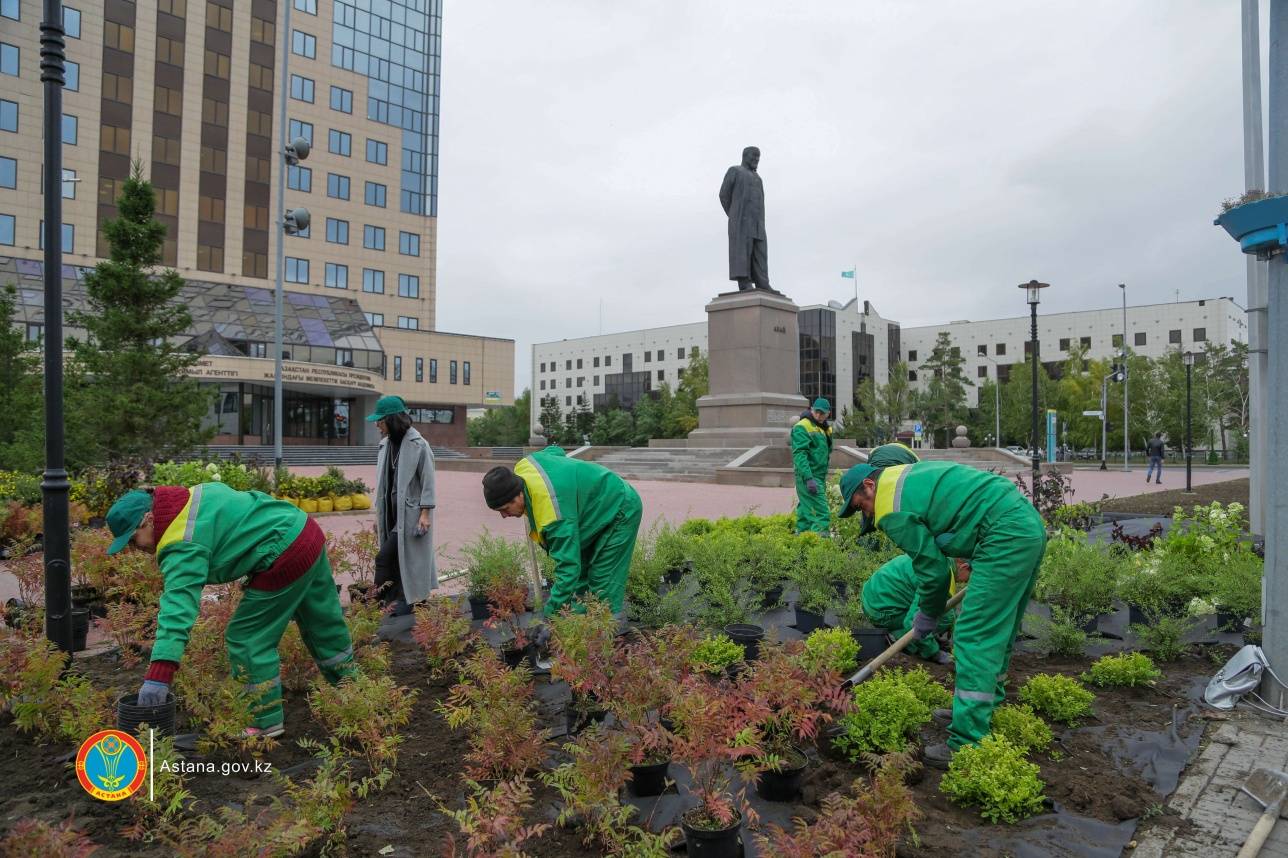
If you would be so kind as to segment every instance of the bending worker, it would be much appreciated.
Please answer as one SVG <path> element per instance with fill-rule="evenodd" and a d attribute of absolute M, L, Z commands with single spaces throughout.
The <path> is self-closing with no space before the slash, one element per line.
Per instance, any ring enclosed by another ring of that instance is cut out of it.
<path fill-rule="evenodd" d="M 257 491 L 238 491 L 216 481 L 191 487 L 157 486 L 152 492 L 134 490 L 121 497 L 108 511 L 107 522 L 115 538 L 107 553 L 116 554 L 128 545 L 155 555 L 164 580 L 156 639 L 137 703 L 144 706 L 163 704 L 199 613 L 203 587 L 250 577 L 224 635 L 233 675 L 254 686 L 263 686 L 253 725 L 245 735 L 275 737 L 284 733 L 278 644 L 292 618 L 296 621 L 305 644 L 326 680 L 333 683 L 353 671 L 353 650 L 325 548 L 325 535 L 316 522 L 295 506 Z"/>
<path fill-rule="evenodd" d="M 826 479 L 832 447 L 832 431 L 828 420 L 830 405 L 827 399 L 820 397 L 815 400 L 811 408 L 803 412 L 791 431 L 790 438 L 798 502 L 796 510 L 796 532 L 811 531 L 826 535 L 831 530 L 831 515 L 826 496 Z"/>
<path fill-rule="evenodd" d="M 620 620 L 624 605 L 626 584 L 642 514 L 642 505 L 637 492 L 616 473 L 596 463 L 568 458 L 560 447 L 551 446 L 520 459 L 513 471 L 503 466 L 492 468 L 482 479 L 485 503 L 504 518 L 526 516 L 530 538 L 548 552 L 555 564 L 551 593 L 544 605 L 544 617 L 551 617 L 567 604 L 584 611 L 578 600 L 587 592 L 607 603 Z M 543 646 L 547 626 L 537 631 L 537 646 Z"/>
<path fill-rule="evenodd" d="M 911 558 L 903 553 L 884 564 L 863 584 L 861 595 L 863 611 L 876 627 L 884 630 L 895 639 L 900 638 L 910 630 L 917 611 L 918 583 Z M 923 659 L 941 664 L 949 664 L 953 658 L 940 646 L 938 635 L 946 633 L 952 628 L 954 619 L 953 612 L 946 612 L 939 620 L 934 633 L 918 639 L 908 645 L 904 651 Z M 949 591 L 951 595 L 970 578 L 970 566 L 966 560 L 955 559 L 944 573 L 950 577 Z"/>
<path fill-rule="evenodd" d="M 927 764 L 946 769 L 956 748 L 977 742 L 990 732 L 992 711 L 1005 697 L 1004 684 L 1016 635 L 1038 574 L 1046 542 L 1044 523 L 1034 508 L 1007 478 L 954 463 L 933 461 L 875 469 L 869 464 L 854 465 L 842 478 L 843 517 L 861 511 L 910 557 L 917 582 L 916 611 L 911 627 L 922 639 L 935 631 L 945 610 L 950 580 L 944 572 L 948 557 L 970 558 L 971 578 L 954 630 L 954 652 L 957 668 L 948 743 L 929 746 L 924 753 Z"/>

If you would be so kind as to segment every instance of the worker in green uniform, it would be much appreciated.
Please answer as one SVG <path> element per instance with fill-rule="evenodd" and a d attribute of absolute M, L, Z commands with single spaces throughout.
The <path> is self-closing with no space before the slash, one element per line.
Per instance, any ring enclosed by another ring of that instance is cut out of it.
<path fill-rule="evenodd" d="M 911 557 L 901 554 L 879 567 L 863 585 L 861 596 L 863 611 L 875 627 L 886 630 L 891 637 L 898 639 L 910 630 L 916 613 L 918 584 Z M 904 651 L 923 659 L 941 664 L 949 664 L 953 658 L 941 647 L 937 636 L 947 633 L 953 626 L 954 614 L 947 611 L 940 619 L 934 634 L 915 640 Z M 955 557 L 949 564 L 944 574 L 951 576 L 950 595 L 969 579 L 970 567 L 967 561 Z"/>
<path fill-rule="evenodd" d="M 898 465 L 913 464 L 921 460 L 911 448 L 899 442 L 891 442 L 874 447 L 868 454 L 867 464 L 877 469 Z M 860 536 L 871 533 L 874 527 L 870 516 L 863 515 Z M 843 501 L 843 510 L 845 505 Z"/>
<path fill-rule="evenodd" d="M 803 411 L 790 433 L 793 464 L 798 501 L 796 512 L 796 532 L 811 531 L 826 535 L 831 531 L 831 516 L 826 497 L 826 479 L 832 447 L 832 430 L 828 420 L 831 409 L 827 399 L 818 397 L 810 409 Z"/>
<path fill-rule="evenodd" d="M 1004 684 L 1014 641 L 1039 571 L 1046 541 L 1044 524 L 1034 507 L 1005 477 L 950 462 L 933 461 L 875 469 L 867 463 L 854 466 L 842 477 L 843 517 L 861 511 L 872 518 L 875 525 L 910 556 L 917 581 L 917 609 L 911 628 L 922 638 L 933 633 L 944 613 L 950 585 L 944 570 L 948 557 L 970 558 L 971 578 L 954 630 L 954 653 L 957 666 L 948 743 L 928 747 L 924 753 L 927 764 L 946 769 L 956 748 L 977 742 L 990 731 L 992 711 L 1005 698 Z"/>
<path fill-rule="evenodd" d="M 543 610 L 548 619 L 570 603 L 575 610 L 585 610 L 578 600 L 588 593 L 606 602 L 619 619 L 623 613 L 626 584 L 642 514 L 642 505 L 638 493 L 616 473 L 596 463 L 570 458 L 555 445 L 522 458 L 512 471 L 503 465 L 492 469 L 482 478 L 485 503 L 505 518 L 526 516 L 530 537 L 554 559 L 554 580 Z M 548 629 L 543 623 L 535 635 L 538 648 L 543 648 Z"/>
<path fill-rule="evenodd" d="M 234 490 L 219 482 L 190 487 L 160 486 L 151 491 L 134 490 L 121 497 L 108 511 L 107 522 L 115 539 L 106 553 L 115 554 L 129 545 L 155 555 L 164 580 L 155 642 L 137 703 L 146 706 L 164 703 L 198 614 L 204 586 L 248 578 L 241 598 L 224 635 L 233 675 L 261 690 L 254 720 L 245 735 L 275 737 L 284 732 L 278 645 L 289 623 L 295 619 L 304 642 L 325 678 L 333 684 L 354 670 L 352 646 L 325 548 L 325 534 L 314 520 L 293 505 L 260 492 Z"/>

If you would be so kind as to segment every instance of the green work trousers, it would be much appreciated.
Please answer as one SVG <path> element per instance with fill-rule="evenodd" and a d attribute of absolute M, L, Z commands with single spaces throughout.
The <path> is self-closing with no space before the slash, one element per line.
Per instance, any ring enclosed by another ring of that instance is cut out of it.
<path fill-rule="evenodd" d="M 628 486 L 620 509 L 609 526 L 589 545 L 582 547 L 582 581 L 574 596 L 578 597 L 588 592 L 608 604 L 614 614 L 621 613 L 624 605 L 626 586 L 642 516 L 642 504 L 637 493 Z"/>
<path fill-rule="evenodd" d="M 815 477 L 819 493 L 811 495 L 805 485 L 809 477 L 802 478 L 798 472 L 795 480 L 798 499 L 796 510 L 796 533 L 811 531 L 824 535 L 830 534 L 831 518 L 826 493 L 826 476 L 821 479 Z"/>
<path fill-rule="evenodd" d="M 1022 618 L 1037 578 L 1046 543 L 1044 522 L 1030 503 L 1019 497 L 990 516 L 983 525 L 971 560 L 972 573 L 954 630 L 954 653 L 956 664 L 956 678 L 948 745 L 954 749 L 977 742 L 990 732 L 993 709 L 1005 699 L 1005 683 L 1015 638 L 1020 632 Z"/>
<path fill-rule="evenodd" d="M 295 620 L 305 644 L 326 680 L 334 684 L 354 670 L 352 644 L 336 590 L 329 559 L 324 548 L 318 559 L 306 573 L 284 588 L 272 591 L 247 588 L 226 630 L 226 647 L 234 675 L 253 686 L 262 687 L 255 715 L 255 727 L 266 728 L 282 723 L 280 660 L 277 647 L 290 621 Z"/>
<path fill-rule="evenodd" d="M 864 583 L 861 593 L 863 611 L 875 627 L 885 630 L 897 640 L 909 631 L 918 608 L 916 602 L 917 586 L 911 559 L 908 555 L 899 555 L 883 565 Z M 924 659 L 930 659 L 941 649 L 934 635 L 910 643 L 904 651 Z M 940 619 L 936 634 L 943 633 L 953 628 L 953 612 L 947 612 Z"/>

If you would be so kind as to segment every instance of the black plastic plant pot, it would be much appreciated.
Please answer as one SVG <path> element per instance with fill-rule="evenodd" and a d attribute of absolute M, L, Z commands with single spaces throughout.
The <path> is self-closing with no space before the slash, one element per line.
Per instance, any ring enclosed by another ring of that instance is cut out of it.
<path fill-rule="evenodd" d="M 663 578 L 665 583 L 672 586 L 678 584 L 685 575 L 692 571 L 693 566 L 692 561 L 684 561 L 679 566 L 669 569 L 664 573 Z"/>
<path fill-rule="evenodd" d="M 761 626 L 752 624 L 731 624 L 724 627 L 724 632 L 733 642 L 742 646 L 747 661 L 753 661 L 758 658 L 760 641 L 764 638 L 765 631 Z"/>
<path fill-rule="evenodd" d="M 691 816 L 696 816 L 695 811 L 702 812 L 700 808 L 693 808 L 681 815 L 681 825 L 685 838 L 687 855 L 693 858 L 741 858 L 743 851 L 739 836 L 742 822 L 741 815 L 737 814 L 734 822 L 726 828 L 714 830 L 690 825 L 689 820 Z"/>
<path fill-rule="evenodd" d="M 860 648 L 858 657 L 861 662 L 866 662 L 879 655 L 889 646 L 887 634 L 884 630 L 871 627 L 852 629 L 852 633 Z"/>
<path fill-rule="evenodd" d="M 117 699 L 117 729 L 134 736 L 140 726 L 145 723 L 162 735 L 173 735 L 175 721 L 176 701 L 173 694 L 168 694 L 165 702 L 156 706 L 138 706 L 137 701 L 137 694 L 131 693 Z"/>
<path fill-rule="evenodd" d="M 779 771 L 767 770 L 759 774 L 756 790 L 758 795 L 767 801 L 786 802 L 795 800 L 800 792 L 801 781 L 808 766 L 808 758 L 798 749 L 793 748 L 783 756 L 783 765 Z"/>
<path fill-rule="evenodd" d="M 806 635 L 820 628 L 828 628 L 822 613 L 818 613 L 803 608 L 798 605 L 796 609 L 796 623 L 795 627 L 801 634 Z"/>
<path fill-rule="evenodd" d="M 1247 629 L 1246 618 L 1231 612 L 1226 608 L 1218 606 L 1216 610 L 1216 629 L 1220 631 L 1234 633 L 1244 633 Z"/>
<path fill-rule="evenodd" d="M 1094 634 L 1098 630 L 1100 619 L 1099 614 L 1085 619 L 1080 623 L 1079 627 L 1085 634 Z"/>
<path fill-rule="evenodd" d="M 1129 617 L 1129 624 L 1147 624 L 1148 619 L 1143 609 L 1137 605 L 1128 603 Z"/>
<path fill-rule="evenodd" d="M 82 652 L 87 646 L 87 636 L 90 623 L 90 611 L 88 607 L 74 606 L 72 612 L 72 652 Z"/>
<path fill-rule="evenodd" d="M 347 588 L 349 593 L 351 602 L 364 602 L 369 600 L 374 597 L 374 586 L 369 583 L 350 583 Z"/>
<path fill-rule="evenodd" d="M 762 609 L 767 610 L 771 609 L 780 602 L 783 594 L 783 585 L 779 584 L 768 590 L 763 594 L 761 604 Z"/>
<path fill-rule="evenodd" d="M 526 658 L 528 651 L 527 647 L 513 648 L 515 649 L 505 648 L 502 649 L 502 657 L 507 666 L 511 669 L 517 668 Z"/>
<path fill-rule="evenodd" d="M 848 583 L 844 580 L 832 581 L 832 587 L 838 598 L 842 600 L 846 599 L 848 591 Z"/>
<path fill-rule="evenodd" d="M 488 619 L 491 615 L 491 608 L 489 603 L 485 597 L 471 596 L 468 597 L 471 610 L 471 615 L 473 620 L 483 620 Z"/>
<path fill-rule="evenodd" d="M 631 773 L 630 790 L 636 797 L 644 797 L 661 795 L 665 791 L 670 759 L 657 763 L 635 765 L 628 767 Z"/>
<path fill-rule="evenodd" d="M 565 708 L 565 720 L 566 732 L 568 736 L 573 736 L 588 728 L 591 724 L 603 722 L 607 715 L 607 711 L 602 709 L 593 709 L 587 710 L 571 704 Z"/>

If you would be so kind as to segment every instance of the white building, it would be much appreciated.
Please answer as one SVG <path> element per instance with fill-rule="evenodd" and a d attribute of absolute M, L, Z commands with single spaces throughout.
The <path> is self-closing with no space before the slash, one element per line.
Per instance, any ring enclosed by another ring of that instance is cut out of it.
<path fill-rule="evenodd" d="M 616 404 L 631 408 L 647 390 L 656 390 L 664 383 L 676 388 L 694 350 L 707 351 L 707 323 L 701 322 L 534 344 L 532 352 L 533 369 L 531 423 L 534 433 L 538 428 L 542 399 L 553 395 L 564 412 L 580 404 L 599 410 Z M 838 302 L 802 307 L 799 312 L 801 394 L 810 400 L 823 395 L 837 407 L 853 407 L 853 389 L 863 378 L 874 377 L 884 384 L 900 353 L 899 326 L 880 317 L 868 302 L 851 301 L 843 305 Z"/>
<path fill-rule="evenodd" d="M 923 389 L 927 380 L 918 369 L 929 357 L 940 332 L 947 332 L 966 362 L 962 370 L 977 386 L 968 388 L 968 406 L 977 405 L 979 383 L 998 377 L 999 364 L 1003 381 L 1008 377 L 1010 365 L 1025 362 L 1029 347 L 1032 320 L 1028 316 L 982 321 L 956 321 L 946 324 L 902 329 L 902 359 L 908 363 L 910 380 Z M 1153 358 L 1164 356 L 1167 350 L 1200 351 L 1206 343 L 1226 344 L 1248 341 L 1246 311 L 1230 298 L 1224 297 L 1183 302 L 1128 306 L 1126 317 L 1128 344 L 1133 353 Z M 1043 314 L 1039 306 L 1038 327 L 1040 357 L 1045 364 L 1058 364 L 1067 359 L 1070 348 L 1082 344 L 1089 359 L 1104 359 L 1120 354 L 1124 322 L 1122 308 Z"/>

